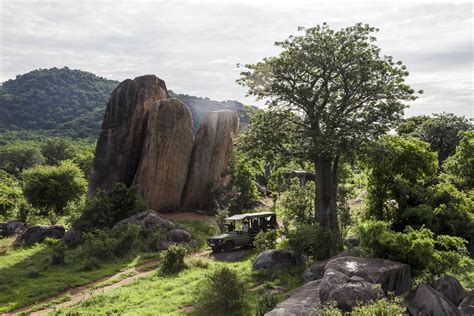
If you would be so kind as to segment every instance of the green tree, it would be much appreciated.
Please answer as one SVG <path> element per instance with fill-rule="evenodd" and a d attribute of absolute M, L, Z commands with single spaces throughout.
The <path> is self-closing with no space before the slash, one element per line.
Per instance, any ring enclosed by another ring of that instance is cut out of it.
<path fill-rule="evenodd" d="M 459 144 L 456 148 L 454 155 L 450 156 L 445 162 L 444 167 L 449 178 L 454 183 L 460 188 L 469 190 L 474 188 L 474 132 L 461 132 Z"/>
<path fill-rule="evenodd" d="M 24 184 L 23 188 L 25 197 L 32 206 L 39 210 L 39 214 L 43 216 L 49 216 L 53 222 L 55 217 L 63 215 L 64 210 L 68 203 L 78 201 L 83 198 L 86 191 L 86 187 L 87 183 L 80 169 L 70 161 L 63 161 L 57 166 L 38 166 L 24 171 Z"/>
<path fill-rule="evenodd" d="M 58 165 L 62 161 L 67 160 L 71 160 L 75 155 L 75 149 L 71 142 L 63 138 L 49 138 L 46 142 L 41 145 L 41 152 L 43 156 L 44 156 L 46 160 L 46 164 L 51 165 Z"/>
<path fill-rule="evenodd" d="M 250 94 L 267 101 L 273 128 L 268 129 L 270 136 L 275 131 L 292 135 L 293 146 L 281 146 L 278 139 L 268 137 L 271 144 L 284 151 L 289 148 L 295 151 L 289 153 L 311 161 L 315 165 L 316 175 L 316 190 L 315 207 L 318 221 L 323 228 L 337 230 L 337 170 L 341 158 L 353 155 L 367 142 L 387 132 L 400 119 L 405 106 L 403 102 L 415 99 L 414 91 L 404 82 L 409 73 L 401 61 L 395 62 L 391 56 L 382 56 L 380 48 L 375 44 L 376 39 L 373 34 L 377 29 L 360 23 L 353 26 L 336 31 L 329 28 L 326 24 L 305 30 L 302 36 L 292 36 L 286 40 L 275 44 L 283 51 L 277 56 L 264 59 L 256 64 L 246 65 L 247 70 L 241 73 L 240 84 L 248 87 Z"/>
<path fill-rule="evenodd" d="M 91 145 L 81 149 L 77 150 L 75 155 L 72 159 L 73 162 L 79 166 L 79 167 L 83 172 L 86 178 L 88 178 L 91 170 L 94 157 L 95 149 L 95 145 Z"/>
<path fill-rule="evenodd" d="M 11 143 L 0 147 L 0 168 L 10 174 L 15 176 L 19 176 L 23 170 L 43 163 L 44 159 L 39 149 L 32 144 L 24 143 Z"/>
<path fill-rule="evenodd" d="M 17 181 L 5 172 L 0 170 L 0 216 L 7 216 L 12 214 L 17 207 L 22 197 L 22 191 L 19 182 Z"/>

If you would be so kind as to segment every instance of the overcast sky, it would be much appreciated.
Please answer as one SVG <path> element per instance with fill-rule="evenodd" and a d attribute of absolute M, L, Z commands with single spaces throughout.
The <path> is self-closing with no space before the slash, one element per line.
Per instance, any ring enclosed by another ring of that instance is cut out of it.
<path fill-rule="evenodd" d="M 171 1 L 32 1 L 0 0 L 0 83 L 34 69 L 67 66 L 71 68 L 89 71 L 101 76 L 119 81 L 145 74 L 155 74 L 166 81 L 168 88 L 176 92 L 209 97 L 217 100 L 234 99 L 247 103 L 254 103 L 252 99 L 245 98 L 245 89 L 235 83 L 239 73 L 236 63 L 253 63 L 279 52 L 272 43 L 297 33 L 297 26 L 309 27 L 325 22 L 337 29 L 348 26 L 360 21 L 379 28 L 378 43 L 384 53 L 404 62 L 410 71 L 409 83 L 417 90 L 422 89 L 426 92 L 405 111 L 407 116 L 444 111 L 474 117 L 473 58 L 473 5 L 468 2 L 392 1 L 357 2 L 353 1 L 249 1 L 245 0 Z"/>

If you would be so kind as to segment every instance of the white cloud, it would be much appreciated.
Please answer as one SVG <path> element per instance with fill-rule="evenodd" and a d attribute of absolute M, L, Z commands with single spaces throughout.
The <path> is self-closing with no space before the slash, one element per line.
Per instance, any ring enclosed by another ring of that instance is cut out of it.
<path fill-rule="evenodd" d="M 424 90 L 425 94 L 411 105 L 407 115 L 445 111 L 474 117 L 473 62 L 473 5 L 467 2 L 395 1 L 382 2 L 322 1 L 252 1 L 248 0 L 232 1 L 207 0 L 203 1 L 73 1 L 24 1 L 0 0 L 0 82 L 34 69 L 66 66 L 86 70 L 111 79 L 121 80 L 152 72 L 165 80 L 169 88 L 175 91 L 218 99 L 234 99 L 250 102 L 254 101 L 245 98 L 245 89 L 234 83 L 238 76 L 237 63 L 252 63 L 278 52 L 272 43 L 295 33 L 298 26 L 312 26 L 326 21 L 335 29 L 363 21 L 380 28 L 379 43 L 384 52 L 404 61 L 411 72 L 410 81 L 414 88 Z"/>

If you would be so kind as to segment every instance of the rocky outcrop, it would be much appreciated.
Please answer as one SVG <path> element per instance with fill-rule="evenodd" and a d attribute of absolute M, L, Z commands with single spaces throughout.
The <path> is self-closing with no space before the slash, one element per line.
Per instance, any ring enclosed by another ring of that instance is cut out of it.
<path fill-rule="evenodd" d="M 416 289 L 408 305 L 408 310 L 411 315 L 460 315 L 460 312 L 457 307 L 441 294 L 435 290 L 430 286 L 426 284 L 422 283 Z"/>
<path fill-rule="evenodd" d="M 170 242 L 183 243 L 188 243 L 192 240 L 192 236 L 188 231 L 181 229 L 174 229 L 167 232 L 166 236 L 166 240 Z"/>
<path fill-rule="evenodd" d="M 325 267 L 326 271 L 329 269 L 335 270 L 343 273 L 350 277 L 353 276 L 358 276 L 369 282 L 376 284 L 380 284 L 385 293 L 389 292 L 393 292 L 397 295 L 404 294 L 410 290 L 411 280 L 410 265 L 383 259 L 379 259 L 351 257 L 349 256 L 334 259 L 328 262 Z"/>
<path fill-rule="evenodd" d="M 461 313 L 461 315 L 466 316 L 470 315 L 474 315 L 474 290 L 470 290 L 472 291 L 468 292 L 465 298 L 461 303 L 459 307 L 459 309 Z"/>
<path fill-rule="evenodd" d="M 209 112 L 202 121 L 194 141 L 192 154 L 188 174 L 187 180 L 182 199 L 182 207 L 185 209 L 192 209 L 207 208 L 212 190 L 217 187 L 221 187 L 227 184 L 229 180 L 225 173 L 229 162 L 232 139 L 233 135 L 237 135 L 239 124 L 239 120 L 235 112 L 226 110 L 222 111 Z"/>
<path fill-rule="evenodd" d="M 26 230 L 26 226 L 22 221 L 12 220 L 4 223 L 0 223 L 0 237 L 7 237 L 22 233 L 22 232 Z"/>
<path fill-rule="evenodd" d="M 313 315 L 320 305 L 319 295 L 321 279 L 316 281 L 312 281 L 296 289 L 288 294 L 286 299 L 280 303 L 271 311 L 265 314 L 265 316 L 290 316 Z"/>
<path fill-rule="evenodd" d="M 140 225 L 143 229 L 155 229 L 157 226 L 165 231 L 169 231 L 175 228 L 175 224 L 162 216 L 158 213 L 153 210 L 149 210 L 147 211 L 141 212 L 130 217 L 120 221 L 114 225 L 113 229 L 116 229 L 122 226 L 130 224 L 136 225 Z"/>
<path fill-rule="evenodd" d="M 463 301 L 467 294 L 466 291 L 458 280 L 451 276 L 443 276 L 434 283 L 433 288 L 440 293 L 445 297 L 450 300 L 453 304 L 457 306 Z"/>
<path fill-rule="evenodd" d="M 147 128 L 147 113 L 157 100 L 168 98 L 168 92 L 164 81 L 153 75 L 145 75 L 132 80 L 128 79 L 119 84 L 114 90 L 108 102 L 97 146 L 89 183 L 89 196 L 98 188 L 108 191 L 118 182 L 131 185 L 135 176 L 141 158 L 144 139 Z"/>
<path fill-rule="evenodd" d="M 136 182 L 149 208 L 164 211 L 177 210 L 180 206 L 182 193 L 185 186 L 193 144 L 192 125 L 191 113 L 185 104 L 176 99 L 159 100 L 152 106 L 149 112 L 145 142 L 142 151 L 142 158 L 138 169 Z"/>
<path fill-rule="evenodd" d="M 64 227 L 56 225 L 51 226 L 32 226 L 27 229 L 20 235 L 16 239 L 13 243 L 13 247 L 20 247 L 24 246 L 26 247 L 43 241 L 47 238 L 51 238 L 60 239 L 64 236 L 65 232 Z"/>
<path fill-rule="evenodd" d="M 351 311 L 353 307 L 384 297 L 384 293 L 379 285 L 368 282 L 362 278 L 357 276 L 349 276 L 341 272 L 331 269 L 327 269 L 320 285 L 319 297 L 322 304 L 331 302 L 335 302 L 338 308 L 344 311 Z"/>
<path fill-rule="evenodd" d="M 260 253 L 256 258 L 253 264 L 253 270 L 260 270 L 277 271 L 288 268 L 293 267 L 297 265 L 297 260 L 294 254 L 286 250 L 282 249 L 274 249 L 272 250 L 267 250 Z"/>

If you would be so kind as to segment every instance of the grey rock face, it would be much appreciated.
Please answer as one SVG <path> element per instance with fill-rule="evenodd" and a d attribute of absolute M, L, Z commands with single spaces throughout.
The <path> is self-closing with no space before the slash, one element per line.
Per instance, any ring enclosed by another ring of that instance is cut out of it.
<path fill-rule="evenodd" d="M 466 316 L 470 315 L 468 316 L 474 315 L 474 290 L 469 291 L 464 299 L 461 303 L 459 307 L 459 308 L 461 315 Z"/>
<path fill-rule="evenodd" d="M 297 262 L 296 258 L 293 253 L 283 249 L 275 249 L 273 250 L 267 250 L 260 253 L 256 258 L 253 264 L 253 270 L 258 270 L 262 269 L 272 271 L 276 271 L 296 266 Z"/>
<path fill-rule="evenodd" d="M 89 196 L 98 188 L 108 191 L 118 182 L 131 185 L 135 176 L 141 158 L 147 125 L 148 112 L 156 101 L 168 98 L 168 93 L 164 81 L 153 75 L 145 75 L 132 80 L 128 79 L 124 81 L 113 91 L 108 103 L 102 125 L 102 130 L 98 141 L 89 183 Z"/>
<path fill-rule="evenodd" d="M 177 210 L 180 206 L 182 193 L 186 182 L 193 144 L 192 125 L 191 113 L 186 105 L 177 99 L 158 100 L 149 111 L 148 124 L 141 161 L 137 173 L 136 182 L 147 203 L 148 207 L 160 211 Z"/>
<path fill-rule="evenodd" d="M 467 293 L 466 291 L 458 280 L 451 276 L 443 276 L 434 283 L 433 288 L 440 293 L 445 297 L 451 301 L 454 305 L 458 306 L 463 300 L 466 297 Z"/>
<path fill-rule="evenodd" d="M 457 307 L 441 294 L 435 290 L 430 286 L 426 284 L 422 283 L 416 289 L 408 305 L 408 311 L 413 315 L 461 315 Z"/>
<path fill-rule="evenodd" d="M 375 259 L 351 257 L 340 257 L 332 260 L 328 262 L 325 268 L 342 272 L 349 276 L 358 276 L 369 282 L 376 284 L 380 284 L 385 293 L 390 292 L 394 292 L 397 296 L 410 291 L 411 279 L 410 266 L 405 264 L 383 259 Z"/>
<path fill-rule="evenodd" d="M 166 235 L 166 240 L 170 242 L 183 243 L 187 243 L 191 241 L 192 240 L 192 236 L 188 231 L 181 229 L 174 229 L 169 231 Z"/>
<path fill-rule="evenodd" d="M 4 223 L 0 223 L 0 237 L 7 237 L 12 236 L 17 234 L 21 234 L 25 229 L 26 231 L 26 226 L 23 222 L 15 220 L 11 220 Z"/>
<path fill-rule="evenodd" d="M 20 247 L 24 246 L 26 247 L 43 241 L 47 238 L 51 238 L 60 239 L 64 236 L 65 232 L 64 227 L 56 225 L 50 226 L 41 226 L 32 226 L 27 229 L 20 235 L 16 239 L 13 243 L 13 247 Z"/>
<path fill-rule="evenodd" d="M 153 210 L 149 210 L 134 215 L 126 219 L 122 220 L 114 225 L 113 230 L 121 226 L 130 224 L 139 225 L 146 229 L 153 229 L 160 226 L 163 230 L 167 231 L 171 230 L 175 228 L 175 224 L 162 216 L 158 213 Z"/>
<path fill-rule="evenodd" d="M 288 294 L 286 299 L 280 303 L 271 311 L 265 314 L 265 316 L 292 316 L 315 315 L 316 310 L 317 311 L 321 304 L 319 298 L 320 286 L 321 280 L 315 280 L 317 281 L 312 281 L 296 289 Z"/>
<path fill-rule="evenodd" d="M 202 121 L 199 129 L 194 140 L 193 149 L 185 188 L 182 199 L 182 207 L 185 209 L 204 209 L 208 207 L 209 199 L 213 189 L 224 186 L 228 183 L 229 177 L 225 174 L 230 158 L 230 153 L 232 142 L 232 137 L 237 134 L 239 126 L 239 120 L 235 112 L 226 110 L 208 113 Z"/>

